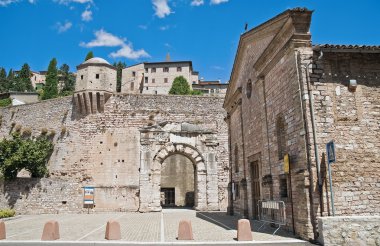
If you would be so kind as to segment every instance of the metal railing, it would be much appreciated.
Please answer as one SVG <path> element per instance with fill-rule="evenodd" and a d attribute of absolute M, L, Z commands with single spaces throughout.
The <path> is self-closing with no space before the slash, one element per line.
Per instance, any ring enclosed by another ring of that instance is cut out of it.
<path fill-rule="evenodd" d="M 265 224 L 270 223 L 277 224 L 278 228 L 274 231 L 273 236 L 279 230 L 282 225 L 286 225 L 286 221 L 285 204 L 283 201 L 261 200 L 259 200 L 258 204 L 259 220 L 263 222 L 264 222 L 258 230 L 260 230 Z"/>

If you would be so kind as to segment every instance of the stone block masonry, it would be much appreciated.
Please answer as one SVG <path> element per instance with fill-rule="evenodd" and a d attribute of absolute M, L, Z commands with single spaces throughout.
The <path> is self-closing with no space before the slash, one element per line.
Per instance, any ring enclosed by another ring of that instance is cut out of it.
<path fill-rule="evenodd" d="M 223 99 L 206 97 L 146 95 L 113 94 L 104 106 L 104 113 L 82 114 L 75 107 L 72 97 L 61 98 L 28 105 L 4 108 L 0 110 L 1 118 L 0 138 L 8 138 L 16 125 L 21 126 L 21 132 L 28 127 L 32 130 L 32 136 L 39 136 L 43 130 L 54 137 L 54 151 L 49 161 L 49 177 L 41 179 L 34 179 L 27 177 L 20 177 L 13 181 L 4 181 L 1 186 L 0 207 L 14 207 L 18 213 L 42 213 L 85 212 L 83 205 L 83 186 L 95 186 L 95 211 L 139 211 L 140 207 L 141 178 L 145 178 L 145 174 L 141 177 L 141 161 L 149 157 L 141 156 L 145 151 L 141 144 L 143 134 L 139 131 L 144 128 L 168 124 L 174 126 L 180 126 L 186 123 L 192 125 L 211 133 L 215 137 L 212 141 L 203 137 L 205 133 L 199 133 L 197 138 L 199 143 L 205 143 L 203 150 L 198 150 L 202 155 L 202 159 L 206 160 L 211 147 L 215 154 L 214 161 L 205 162 L 215 166 L 215 178 L 209 179 L 216 185 L 215 192 L 208 192 L 207 197 L 214 210 L 225 210 L 227 206 L 228 160 L 227 126 L 223 119 L 225 114 L 222 108 Z M 184 137 L 185 132 L 181 132 L 181 136 L 171 133 L 170 141 L 184 142 L 191 144 L 190 137 Z M 147 162 L 152 164 L 155 153 L 151 153 Z M 146 173 L 147 183 L 152 178 Z M 170 133 L 176 129 L 169 129 Z"/>

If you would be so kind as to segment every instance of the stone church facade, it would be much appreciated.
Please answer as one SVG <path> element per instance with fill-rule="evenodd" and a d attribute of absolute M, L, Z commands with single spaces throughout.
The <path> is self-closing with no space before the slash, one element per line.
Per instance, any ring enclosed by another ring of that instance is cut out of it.
<path fill-rule="evenodd" d="M 22 132 L 27 129 L 32 130 L 32 136 L 38 136 L 43 132 L 53 139 L 54 149 L 49 161 L 49 177 L 37 179 L 20 174 L 16 180 L 1 182 L 0 207 L 13 207 L 19 213 L 74 213 L 87 211 L 83 203 L 84 187 L 95 187 L 95 204 L 92 211 L 138 211 L 142 212 L 159 211 L 165 206 L 191 207 L 197 210 L 220 211 L 226 210 L 228 199 L 227 189 L 228 183 L 228 138 L 227 125 L 224 121 L 225 113 L 222 107 L 223 99 L 215 97 L 154 95 L 139 95 L 116 93 L 116 69 L 102 58 L 93 58 L 78 66 L 76 89 L 74 96 L 49 100 L 37 103 L 1 109 L 1 120 L 0 137 L 9 137 L 15 125 Z"/>
<path fill-rule="evenodd" d="M 259 218 L 257 206 L 260 200 L 284 201 L 286 208 L 286 227 L 304 239 L 316 239 L 318 235 L 317 219 L 332 215 L 332 207 L 327 172 L 326 143 L 334 139 L 336 150 L 336 163 L 331 165 L 336 215 L 342 216 L 361 215 L 380 215 L 380 179 L 378 174 L 380 151 L 379 109 L 380 101 L 380 46 L 312 45 L 310 30 L 312 11 L 305 9 L 293 9 L 284 12 L 241 35 L 239 44 L 224 105 L 227 115 L 226 120 L 228 124 L 230 153 L 230 183 L 229 212 L 252 218 Z M 285 169 L 284 160 L 286 153 L 290 156 L 290 170 Z"/>

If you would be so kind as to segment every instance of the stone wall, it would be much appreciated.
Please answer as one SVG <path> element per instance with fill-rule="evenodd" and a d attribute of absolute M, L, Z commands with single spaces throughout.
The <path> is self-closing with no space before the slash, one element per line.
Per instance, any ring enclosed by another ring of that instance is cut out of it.
<path fill-rule="evenodd" d="M 319 242 L 325 245 L 366 245 L 371 246 L 380 245 L 380 216 L 340 216 L 338 217 L 327 217 L 319 218 Z"/>
<path fill-rule="evenodd" d="M 380 165 L 380 133 L 379 129 L 380 115 L 380 77 L 380 54 L 363 50 L 359 53 L 354 50 L 346 53 L 344 50 L 326 51 L 322 49 L 323 55 L 318 50 L 314 52 L 311 77 L 312 87 L 314 98 L 315 117 L 317 128 L 317 140 L 321 165 L 321 175 L 323 183 L 322 207 L 320 213 L 325 216 L 331 214 L 330 194 L 328 180 L 326 154 L 326 143 L 334 139 L 336 150 L 336 163 L 331 165 L 336 215 L 380 215 L 380 179 L 378 173 Z M 348 85 L 350 79 L 355 79 L 358 85 L 356 91 L 350 91 Z"/>
<path fill-rule="evenodd" d="M 39 103 L 1 109 L 2 120 L 0 131 L 0 137 L 8 137 L 14 127 L 20 125 L 22 129 L 31 128 L 33 136 L 39 136 L 43 130 L 54 137 L 54 151 L 49 162 L 49 172 L 50 178 L 38 180 L 30 179 L 34 188 L 47 182 L 52 182 L 52 191 L 43 192 L 37 188 L 30 189 L 29 195 L 22 196 L 12 205 L 17 208 L 19 213 L 28 213 L 33 212 L 27 207 L 32 207 L 39 212 L 52 212 L 51 207 L 65 207 L 65 211 L 76 212 L 81 211 L 83 200 L 82 194 L 84 186 L 95 186 L 95 211 L 138 211 L 140 206 L 140 190 L 139 186 L 140 164 L 140 128 L 148 126 L 153 126 L 161 122 L 171 122 L 176 123 L 189 122 L 211 130 L 216 133 L 218 146 L 216 147 L 218 164 L 217 171 L 217 183 L 220 193 L 216 194 L 218 203 L 218 209 L 224 210 L 227 206 L 226 201 L 226 191 L 228 180 L 228 165 L 227 132 L 222 106 L 222 99 L 205 97 L 129 95 L 125 94 L 113 94 L 104 106 L 104 112 L 86 115 L 81 114 L 75 109 L 71 97 L 50 100 Z M 31 185 L 25 178 L 15 186 L 5 182 L 4 191 L 0 199 L 0 203 L 3 207 L 10 205 L 10 197 L 17 193 L 21 194 Z M 55 194 L 55 190 L 67 189 L 63 187 L 69 187 L 75 195 L 71 195 L 69 200 Z"/>

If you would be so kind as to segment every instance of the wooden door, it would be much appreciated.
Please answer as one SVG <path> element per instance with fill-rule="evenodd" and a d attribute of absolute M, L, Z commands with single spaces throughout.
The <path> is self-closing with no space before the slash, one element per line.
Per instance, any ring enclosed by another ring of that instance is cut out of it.
<path fill-rule="evenodd" d="M 251 162 L 251 182 L 252 202 L 252 209 L 253 219 L 259 219 L 258 208 L 258 202 L 260 199 L 260 175 L 259 162 L 258 160 Z"/>

